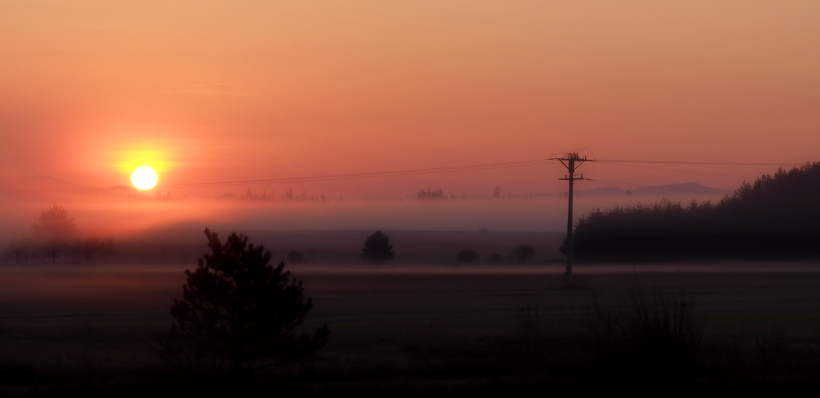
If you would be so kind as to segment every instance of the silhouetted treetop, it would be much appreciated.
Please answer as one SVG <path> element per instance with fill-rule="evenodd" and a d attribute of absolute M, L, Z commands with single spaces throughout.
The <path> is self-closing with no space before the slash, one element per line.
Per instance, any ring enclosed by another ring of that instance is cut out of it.
<path fill-rule="evenodd" d="M 609 258 L 625 256 L 669 257 L 728 256 L 820 256 L 820 210 L 820 161 L 788 170 L 779 169 L 774 175 L 763 175 L 750 184 L 745 182 L 731 195 L 724 197 L 718 204 L 690 202 L 687 206 L 665 199 L 653 205 L 641 205 L 594 211 L 584 216 L 575 224 L 574 249 L 578 257 Z"/>
<path fill-rule="evenodd" d="M 394 253 L 392 244 L 390 244 L 389 237 L 380 230 L 378 230 L 367 237 L 362 250 L 362 260 L 373 262 L 380 263 L 394 259 Z"/>
<path fill-rule="evenodd" d="M 427 190 L 420 190 L 417 195 L 417 199 L 444 199 L 445 196 L 442 189 L 432 190 L 428 188 Z"/>
<path fill-rule="evenodd" d="M 784 229 L 805 228 L 814 229 L 820 222 L 820 213 L 817 209 L 820 202 L 820 161 L 788 170 L 779 169 L 774 175 L 765 175 L 757 179 L 751 184 L 745 182 L 736 190 L 734 194 L 723 199 L 718 206 L 721 212 L 738 215 L 742 214 L 755 215 L 746 220 L 742 225 L 765 225 L 771 228 Z"/>

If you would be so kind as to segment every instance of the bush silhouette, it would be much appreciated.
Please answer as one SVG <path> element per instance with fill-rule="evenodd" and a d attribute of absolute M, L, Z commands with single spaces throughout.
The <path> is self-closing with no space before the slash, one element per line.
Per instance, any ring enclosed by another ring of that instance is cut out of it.
<path fill-rule="evenodd" d="M 457 262 L 462 263 L 473 263 L 479 258 L 479 254 L 473 250 L 469 249 L 465 249 L 460 251 L 457 255 Z"/>
<path fill-rule="evenodd" d="M 390 244 L 389 237 L 380 230 L 379 230 L 368 236 L 362 249 L 362 260 L 373 262 L 380 263 L 394 259 L 394 252 L 392 249 L 392 244 Z"/>
<path fill-rule="evenodd" d="M 248 245 L 246 236 L 232 233 L 224 244 L 209 229 L 205 229 L 210 253 L 203 256 L 194 271 L 186 270 L 187 281 L 183 288 L 183 299 L 175 299 L 170 312 L 176 321 L 169 334 L 154 339 L 155 347 L 159 356 L 177 367 L 210 371 L 230 370 L 236 372 L 261 369 L 299 360 L 325 345 L 330 332 L 326 325 L 316 330 L 312 336 L 295 331 L 313 306 L 310 298 L 305 299 L 301 280 L 291 278 L 290 272 L 284 270 L 285 264 L 283 260 L 275 267 L 268 264 L 272 255 L 261 246 Z"/>
<path fill-rule="evenodd" d="M 535 251 L 533 247 L 529 245 L 522 245 L 516 249 L 513 255 L 516 260 L 521 263 L 527 262 L 534 255 Z"/>
<path fill-rule="evenodd" d="M 694 322 L 693 303 L 683 295 L 675 296 L 661 292 L 647 293 L 638 288 L 632 292 L 628 302 L 604 304 L 594 300 L 585 317 L 581 319 L 580 339 L 590 356 L 588 377 L 615 384 L 630 384 L 641 378 L 643 384 L 662 385 L 685 385 L 693 383 L 702 359 L 702 336 Z"/>

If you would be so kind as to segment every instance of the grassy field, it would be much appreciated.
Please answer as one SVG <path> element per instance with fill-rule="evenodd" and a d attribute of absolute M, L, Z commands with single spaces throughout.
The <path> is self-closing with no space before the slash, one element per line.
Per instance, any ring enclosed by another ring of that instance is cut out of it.
<path fill-rule="evenodd" d="M 545 365 L 526 368 L 533 380 L 509 383 L 526 384 L 536 380 L 549 384 L 581 383 L 577 372 L 563 378 L 556 369 L 573 356 L 570 346 L 593 305 L 628 307 L 630 295 L 641 289 L 649 298 L 661 291 L 672 298 L 682 293 L 693 306 L 695 324 L 705 338 L 748 351 L 745 362 L 768 344 L 780 344 L 780 354 L 799 352 L 815 355 L 814 347 L 820 342 L 820 268 L 810 264 L 743 264 L 654 266 L 580 265 L 576 268 L 579 289 L 560 289 L 563 265 L 477 266 L 434 265 L 334 266 L 301 265 L 292 269 L 295 276 L 304 280 L 306 293 L 313 298 L 315 306 L 304 326 L 330 325 L 331 342 L 308 362 L 314 378 L 304 383 L 368 388 L 386 383 L 390 386 L 448 386 L 454 388 L 484 386 L 490 380 L 509 378 L 507 370 L 532 361 Z M 0 360 L 7 369 L 0 380 L 8 386 L 54 384 L 54 374 L 120 375 L 112 380 L 162 367 L 148 346 L 150 332 L 168 327 L 172 320 L 168 312 L 174 297 L 180 296 L 186 265 L 139 267 L 93 267 L 67 269 L 63 267 L 6 267 L 0 271 Z M 11 377 L 11 369 L 22 369 L 34 379 Z"/>

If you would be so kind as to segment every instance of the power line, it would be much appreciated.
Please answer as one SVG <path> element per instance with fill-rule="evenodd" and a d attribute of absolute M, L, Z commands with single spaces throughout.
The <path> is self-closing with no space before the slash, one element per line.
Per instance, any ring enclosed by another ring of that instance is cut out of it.
<path fill-rule="evenodd" d="M 379 172 L 368 172 L 341 174 L 320 175 L 296 177 L 289 177 L 262 179 L 215 181 L 211 182 L 182 183 L 172 184 L 157 184 L 157 188 L 203 187 L 252 184 L 275 183 L 288 183 L 372 178 L 432 174 L 473 171 L 536 166 L 550 164 L 550 159 L 534 159 L 528 160 L 477 164 L 456 166 L 398 170 Z M 90 190 L 101 189 L 96 187 L 68 187 L 62 188 L 7 189 L 0 192 L 37 192 L 71 190 Z"/>
<path fill-rule="evenodd" d="M 552 163 L 552 158 L 539 159 L 454 166 L 397 170 L 378 172 L 368 172 L 275 178 L 186 183 L 168 184 L 158 184 L 158 188 L 205 187 L 251 184 L 280 183 L 290 183 L 390 177 L 488 170 L 497 169 L 540 166 Z M 720 162 L 698 161 L 636 160 L 603 160 L 593 159 L 597 162 L 613 164 L 630 167 L 653 168 L 649 166 L 639 166 L 634 164 L 668 164 L 722 166 L 801 166 L 805 163 L 783 162 Z M 59 188 L 5 189 L 0 192 L 28 192 L 74 190 L 92 190 L 101 188 L 83 186 L 85 187 Z M 745 178 L 753 177 L 736 176 L 714 173 L 654 168 L 660 170 Z"/>
<path fill-rule="evenodd" d="M 553 159 L 534 159 L 519 161 L 490 163 L 432 168 L 411 169 L 380 172 L 370 172 L 293 177 L 245 180 L 235 180 L 208 182 L 169 184 L 162 184 L 158 187 L 168 188 L 181 187 L 194 187 L 215 186 L 270 183 L 287 183 L 372 178 L 445 173 L 471 171 L 478 171 L 494 169 L 538 166 L 550 163 Z M 619 164 L 623 166 L 651 168 L 647 166 L 626 165 L 626 163 L 667 164 L 707 165 L 728 166 L 799 166 L 803 163 L 721 162 L 683 161 L 624 160 L 596 160 L 597 162 Z M 744 178 L 754 178 L 743 176 L 734 176 L 722 174 L 657 168 L 659 170 L 673 171 Z"/>
<path fill-rule="evenodd" d="M 670 164 L 693 165 L 706 165 L 729 166 L 787 166 L 796 167 L 804 165 L 806 163 L 784 162 L 721 162 L 699 161 L 684 161 L 674 160 L 670 161 L 660 160 L 602 160 L 596 159 L 597 162 L 606 163 L 635 163 L 658 164 Z"/>
<path fill-rule="evenodd" d="M 159 185 L 158 187 L 168 188 L 173 187 L 194 187 L 251 184 L 272 183 L 304 182 L 338 180 L 370 178 L 416 175 L 460 172 L 522 167 L 538 166 L 550 163 L 549 159 L 537 159 L 520 161 L 477 164 L 470 165 L 415 169 L 399 170 L 380 172 L 372 172 L 293 177 L 246 180 L 235 180 L 211 182 L 168 184 Z"/>

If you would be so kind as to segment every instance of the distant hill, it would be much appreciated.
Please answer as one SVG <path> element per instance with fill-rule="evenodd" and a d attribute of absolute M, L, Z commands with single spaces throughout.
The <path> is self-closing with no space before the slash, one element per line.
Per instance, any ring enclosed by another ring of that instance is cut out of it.
<path fill-rule="evenodd" d="M 6 187 L 10 190 L 71 190 L 81 188 L 78 185 L 58 178 L 47 176 L 36 175 L 34 176 L 19 178 L 8 181 Z"/>
<path fill-rule="evenodd" d="M 119 185 L 107 188 L 77 184 L 61 179 L 49 176 L 36 175 L 27 177 L 5 180 L 0 190 L 0 194 L 7 196 L 28 198 L 37 196 L 46 193 L 51 193 L 58 192 L 63 195 L 86 197 L 132 197 L 140 193 L 134 187 L 125 185 Z"/>
<path fill-rule="evenodd" d="M 574 195 L 585 196 L 623 196 L 628 195 L 655 196 L 688 194 L 705 195 L 722 195 L 729 194 L 733 191 L 709 187 L 693 182 L 654 186 L 640 187 L 629 190 L 615 187 L 604 187 L 587 190 L 576 191 Z"/>
<path fill-rule="evenodd" d="M 623 189 L 614 187 L 602 187 L 588 190 L 575 191 L 573 195 L 584 196 L 623 196 L 628 195 L 628 190 Z"/>
<path fill-rule="evenodd" d="M 656 186 L 642 187 L 632 190 L 633 195 L 648 195 L 671 194 L 685 193 L 704 194 L 727 194 L 733 192 L 730 190 L 725 190 L 709 187 L 693 182 L 687 182 L 685 183 Z"/>

